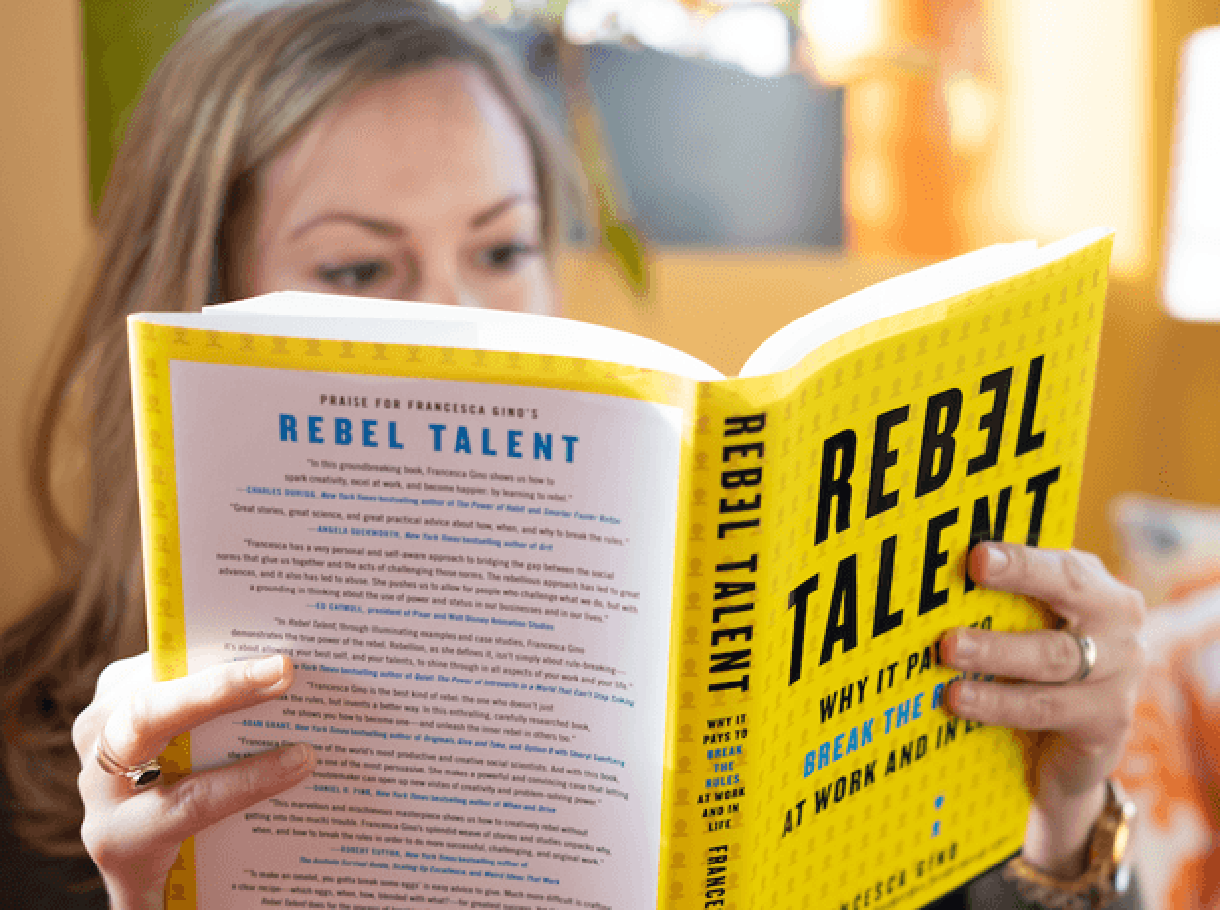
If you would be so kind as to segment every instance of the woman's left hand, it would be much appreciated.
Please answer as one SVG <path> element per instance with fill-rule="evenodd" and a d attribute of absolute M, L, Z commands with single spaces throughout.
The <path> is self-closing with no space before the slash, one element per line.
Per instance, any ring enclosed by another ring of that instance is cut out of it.
<path fill-rule="evenodd" d="M 1028 595 L 1043 602 L 1065 621 L 1065 629 L 1018 633 L 957 629 L 947 632 L 941 643 L 940 657 L 946 665 L 969 673 L 995 676 L 998 681 L 956 680 L 948 689 L 945 706 L 960 718 L 1042 733 L 1035 764 L 1034 799 L 1022 852 L 1026 860 L 1057 878 L 1071 879 L 1083 872 L 1089 836 L 1105 802 L 1105 780 L 1117 765 L 1132 724 L 1136 694 L 1147 658 L 1138 635 L 1146 612 L 1142 595 L 1113 577 L 1097 557 L 1083 552 L 1046 550 L 990 541 L 972 549 L 967 571 L 979 586 Z M 1079 679 L 1086 655 L 1076 636 L 1087 636 L 1096 646 L 1096 662 L 1086 679 Z"/>

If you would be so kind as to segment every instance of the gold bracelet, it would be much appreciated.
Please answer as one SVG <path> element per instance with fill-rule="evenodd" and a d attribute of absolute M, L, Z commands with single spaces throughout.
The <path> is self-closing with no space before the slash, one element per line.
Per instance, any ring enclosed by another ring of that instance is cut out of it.
<path fill-rule="evenodd" d="M 1061 880 L 1042 871 L 1018 855 L 1006 864 L 1002 873 L 1004 878 L 1013 883 L 1021 897 L 1028 902 L 1045 910 L 1099 910 L 1109 905 L 1128 890 L 1130 877 L 1126 854 L 1137 809 L 1114 781 L 1108 779 L 1106 803 L 1090 837 L 1087 868 L 1073 880 Z"/>

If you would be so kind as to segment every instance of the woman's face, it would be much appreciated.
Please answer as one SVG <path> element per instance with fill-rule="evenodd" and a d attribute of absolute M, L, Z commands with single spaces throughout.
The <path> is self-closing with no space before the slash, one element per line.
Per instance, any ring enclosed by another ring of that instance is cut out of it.
<path fill-rule="evenodd" d="M 530 146 L 507 105 L 479 71 L 469 66 L 446 64 L 376 83 L 322 115 L 266 167 L 259 180 L 256 200 L 231 251 L 234 297 L 246 297 L 273 291 L 292 289 L 544 313 L 552 309 L 552 282 L 542 248 L 541 211 Z"/>

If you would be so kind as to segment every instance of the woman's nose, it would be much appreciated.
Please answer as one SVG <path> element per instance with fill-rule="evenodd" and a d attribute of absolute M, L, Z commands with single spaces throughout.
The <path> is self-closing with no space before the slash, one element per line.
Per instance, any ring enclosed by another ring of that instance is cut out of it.
<path fill-rule="evenodd" d="M 416 291 L 416 299 L 421 302 L 448 305 L 459 305 L 461 301 L 461 291 L 456 276 L 437 275 L 434 271 L 421 282 Z"/>
<path fill-rule="evenodd" d="M 479 297 L 466 285 L 457 263 L 446 263 L 435 264 L 423 274 L 416 290 L 418 301 L 446 305 L 473 307 L 482 307 Z"/>

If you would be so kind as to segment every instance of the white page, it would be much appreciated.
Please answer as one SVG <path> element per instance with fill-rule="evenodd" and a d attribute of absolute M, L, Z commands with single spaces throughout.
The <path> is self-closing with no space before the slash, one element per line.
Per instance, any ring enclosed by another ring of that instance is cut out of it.
<path fill-rule="evenodd" d="M 742 377 L 764 375 L 784 370 L 796 365 L 809 353 L 831 340 L 874 321 L 912 311 L 968 293 L 973 290 L 1029 272 L 1073 251 L 1081 249 L 1111 233 L 1107 229 L 1093 228 L 1040 248 L 1033 240 L 994 245 L 883 281 L 818 309 L 780 329 L 759 346 L 739 372 Z"/>
<path fill-rule="evenodd" d="M 202 726 L 191 733 L 192 761 L 210 767 L 284 742 L 309 741 L 322 759 L 307 783 L 207 830 L 195 840 L 199 907 L 261 907 L 263 899 L 302 901 L 296 906 L 405 906 L 409 900 L 533 907 L 597 895 L 612 910 L 656 906 L 681 412 L 676 408 L 609 396 L 508 386 L 265 369 L 173 361 L 171 380 L 189 671 L 269 652 L 291 652 L 300 674 L 290 694 L 264 707 Z M 337 419 L 352 422 L 349 443 Z"/>
<path fill-rule="evenodd" d="M 692 356 L 654 340 L 610 328 L 558 317 L 430 304 L 294 292 L 280 292 L 205 308 L 202 313 L 141 313 L 141 320 L 155 323 L 243 333 L 340 340 L 443 346 L 568 356 L 625 364 L 700 380 L 723 379 L 723 374 Z"/>

